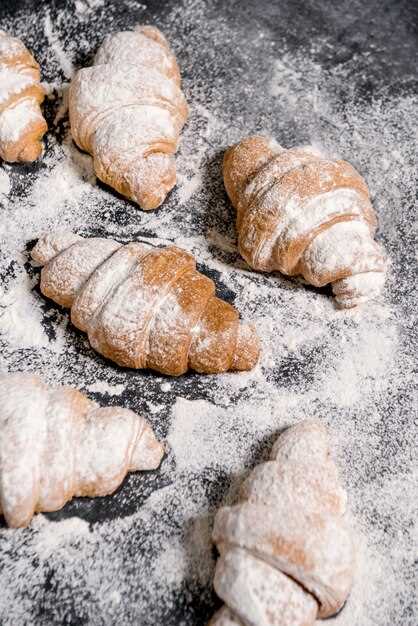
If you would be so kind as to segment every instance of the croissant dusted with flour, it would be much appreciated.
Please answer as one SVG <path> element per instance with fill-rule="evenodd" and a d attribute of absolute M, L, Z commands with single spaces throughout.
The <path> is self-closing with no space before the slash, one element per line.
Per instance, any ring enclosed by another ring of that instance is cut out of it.
<path fill-rule="evenodd" d="M 234 307 L 216 297 L 214 282 L 196 270 L 196 262 L 192 255 L 174 246 L 158 248 L 142 243 L 121 244 L 111 239 L 93 238 L 88 240 L 69 232 L 44 235 L 32 251 L 32 257 L 43 266 L 41 274 L 41 292 L 62 306 L 71 307 L 71 320 L 76 327 L 87 333 L 92 347 L 106 357 L 125 367 L 154 369 L 162 373 L 177 376 L 191 368 L 199 372 L 208 373 L 251 369 L 259 357 L 259 343 L 253 327 L 240 323 L 238 313 Z"/>
<path fill-rule="evenodd" d="M 212 619 L 210 626 L 312 626 L 317 618 L 324 618 L 338 612 L 344 604 L 352 585 L 353 565 L 353 544 L 344 516 L 346 505 L 346 495 L 339 482 L 337 470 L 329 455 L 326 428 L 316 421 L 305 421 L 286 430 L 275 443 L 269 461 L 256 467 L 242 486 L 239 505 L 221 508 L 216 515 L 213 536 L 220 553 L 216 568 L 214 584 L 216 592 L 227 603 Z"/>
<path fill-rule="evenodd" d="M 101 408 L 78 391 L 69 387 L 48 388 L 36 375 L 15 374 L 0 377 L 0 512 L 10 527 L 23 527 L 28 525 L 35 512 L 60 510 L 73 496 L 102 496 L 112 493 L 118 488 L 128 471 L 156 469 L 160 464 L 164 451 L 146 420 L 133 412 L 120 407 Z"/>
<path fill-rule="evenodd" d="M 180 75 L 176 60 L 165 38 L 158 29 L 148 26 L 138 26 L 132 31 L 120 32 L 107 37 L 97 53 L 92 67 L 79 70 L 71 83 L 69 95 L 69 110 L 72 136 L 79 147 L 93 156 L 96 175 L 105 183 L 136 202 L 144 209 L 154 209 L 160 205 L 177 181 L 174 156 L 179 140 L 179 134 L 188 116 L 188 107 L 180 87 Z"/>
<path fill-rule="evenodd" d="M 386 263 L 382 248 L 372 239 L 376 229 L 376 216 L 370 201 L 367 185 L 363 179 L 349 163 L 341 160 L 330 160 L 311 146 L 297 147 L 286 150 L 270 139 L 253 135 L 227 150 L 224 158 L 223 171 L 226 190 L 237 212 L 237 225 L 240 253 L 252 268 L 263 271 L 279 271 L 289 276 L 301 275 L 309 283 L 317 287 L 331 283 L 337 304 L 344 308 L 353 307 L 377 295 L 383 286 Z"/>
<path fill-rule="evenodd" d="M 41 140 L 47 129 L 47 124 L 41 113 L 40 105 L 44 99 L 45 93 L 40 83 L 40 70 L 38 64 L 22 42 L 18 39 L 0 30 L 0 157 L 4 160 L 10 162 L 20 161 L 29 162 L 36 160 L 42 152 L 42 145 Z"/>

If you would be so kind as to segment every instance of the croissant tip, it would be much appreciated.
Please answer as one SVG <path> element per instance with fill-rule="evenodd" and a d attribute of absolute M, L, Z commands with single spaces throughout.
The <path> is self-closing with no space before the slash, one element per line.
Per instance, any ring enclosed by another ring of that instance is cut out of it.
<path fill-rule="evenodd" d="M 260 345 L 260 341 L 256 332 L 254 325 L 250 324 L 241 324 L 239 327 L 235 352 L 231 369 L 239 371 L 247 371 L 253 369 L 258 362 L 261 350 Z"/>
<path fill-rule="evenodd" d="M 17 158 L 19 162 L 29 163 L 33 162 L 39 158 L 42 154 L 43 150 L 43 143 L 39 140 L 26 144 L 23 149 L 19 154 Z"/>
<path fill-rule="evenodd" d="M 155 210 L 162 205 L 166 197 L 167 193 L 160 193 L 159 195 L 155 194 L 152 196 L 148 196 L 141 198 L 142 197 L 133 196 L 133 200 L 139 205 L 142 210 L 147 211 Z"/>
<path fill-rule="evenodd" d="M 136 471 L 139 470 L 154 470 L 159 467 L 166 451 L 164 445 L 159 441 L 157 439 L 149 424 L 147 423 L 135 446 L 131 459 L 131 469 Z"/>
<path fill-rule="evenodd" d="M 69 247 L 76 242 L 83 238 L 69 231 L 57 231 L 59 232 L 48 233 L 41 235 L 33 249 L 31 251 L 31 256 L 34 261 L 40 265 L 43 266 L 51 260 L 58 254 Z"/>
<path fill-rule="evenodd" d="M 334 282 L 332 286 L 336 307 L 339 309 L 347 309 L 354 308 L 378 296 L 381 292 L 383 288 L 385 280 L 385 271 L 370 271 L 350 276 Z"/>
<path fill-rule="evenodd" d="M 25 143 L 22 139 L 17 143 L 7 145 L 2 147 L 1 156 L 4 161 L 10 163 L 31 163 L 37 160 L 42 155 L 44 147 L 41 138 L 31 141 L 26 140 Z"/>

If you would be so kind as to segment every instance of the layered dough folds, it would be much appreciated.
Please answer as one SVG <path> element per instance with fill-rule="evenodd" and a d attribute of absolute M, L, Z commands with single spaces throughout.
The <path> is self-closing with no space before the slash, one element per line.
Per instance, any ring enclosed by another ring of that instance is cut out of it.
<path fill-rule="evenodd" d="M 342 307 L 353 307 L 377 295 L 383 286 L 386 263 L 382 248 L 372 239 L 376 229 L 376 218 L 365 181 L 349 163 L 341 160 L 331 161 L 311 146 L 284 149 L 271 139 L 255 135 L 244 140 L 226 151 L 223 168 L 225 186 L 232 203 L 237 211 L 237 225 L 240 253 L 252 268 L 269 272 L 277 270 L 289 276 L 301 275 L 309 283 L 317 287 L 331 283 L 337 303 Z"/>
<path fill-rule="evenodd" d="M 188 116 L 188 107 L 180 86 L 180 74 L 176 60 L 165 39 L 158 29 L 148 26 L 138 26 L 132 31 L 126 31 L 107 36 L 96 55 L 93 66 L 79 70 L 71 83 L 69 97 L 70 119 L 72 136 L 79 147 L 93 156 L 95 172 L 102 181 L 136 202 L 144 209 L 154 209 L 160 205 L 176 182 L 174 154 L 177 148 L 180 132 Z"/>
<path fill-rule="evenodd" d="M 345 602 L 351 587 L 353 571 L 353 548 L 351 536 L 345 521 L 346 495 L 339 482 L 337 470 L 329 455 L 326 429 L 317 421 L 305 421 L 287 430 L 276 441 L 269 461 L 256 467 L 242 486 L 238 505 L 221 508 L 216 515 L 213 536 L 220 554 L 216 569 L 214 585 L 217 594 L 227 603 L 210 622 L 211 626 L 312 626 L 317 618 L 325 618 L 338 612 Z"/>
<path fill-rule="evenodd" d="M 40 70 L 38 64 L 22 42 L 18 39 L 0 30 L 0 157 L 4 160 L 10 162 L 30 162 L 36 160 L 41 154 L 43 149 L 41 140 L 47 129 L 47 125 L 41 111 L 40 106 L 46 94 L 40 83 Z"/>
<path fill-rule="evenodd" d="M 150 368 L 169 375 L 181 375 L 190 368 L 203 373 L 215 373 L 230 370 L 246 370 L 254 367 L 259 355 L 259 342 L 253 327 L 240 322 L 238 313 L 234 307 L 215 296 L 215 286 L 212 280 L 197 271 L 195 259 L 188 253 L 174 246 L 155 248 L 143 243 L 121 244 L 113 240 L 96 238 L 86 239 L 71 233 L 55 233 L 41 238 L 32 252 L 32 257 L 44 266 L 41 275 L 41 291 L 62 306 L 71 307 L 71 319 L 75 326 L 87 333 L 91 344 L 98 352 L 122 366 L 136 368 Z"/>
<path fill-rule="evenodd" d="M 127 409 L 116 407 L 101 408 L 78 391 L 69 387 L 48 388 L 37 376 L 21 374 L 0 377 L 0 511 L 10 528 L 27 526 L 35 512 L 60 510 L 73 496 L 102 496 L 116 491 L 128 471 L 156 469 L 159 465 L 164 451 L 146 420 Z"/>

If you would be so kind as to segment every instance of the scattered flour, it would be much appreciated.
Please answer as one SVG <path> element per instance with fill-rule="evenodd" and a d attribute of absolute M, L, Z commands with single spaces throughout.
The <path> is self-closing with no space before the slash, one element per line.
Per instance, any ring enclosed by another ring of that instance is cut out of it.
<path fill-rule="evenodd" d="M 156 20 L 176 51 L 184 79 L 183 86 L 191 111 L 176 160 L 180 183 L 158 211 L 145 213 L 95 181 L 91 159 L 76 149 L 68 136 L 66 104 L 59 97 L 48 102 L 52 110 L 47 149 L 38 168 L 25 175 L 18 167 L 0 170 L 0 267 L 4 290 L 0 312 L 2 371 L 34 370 L 50 382 L 68 384 L 112 397 L 123 394 L 124 405 L 147 416 L 160 437 L 167 437 L 170 449 L 159 474 L 132 475 L 112 498 L 73 501 L 59 514 L 38 516 L 26 531 L 0 531 L 2 553 L 0 619 L 5 624 L 40 625 L 39 606 L 51 624 L 78 622 L 92 625 L 120 623 L 205 625 L 215 609 L 212 582 L 215 555 L 210 539 L 214 513 L 221 503 L 232 501 L 244 474 L 268 454 L 278 431 L 306 417 L 317 417 L 330 426 L 333 453 L 349 495 L 349 504 L 359 546 L 354 590 L 344 610 L 332 621 L 337 626 L 416 626 L 418 613 L 414 559 L 418 537 L 416 431 L 417 427 L 414 365 L 417 294 L 413 288 L 416 229 L 410 228 L 415 219 L 417 98 L 405 77 L 391 89 L 385 81 L 366 99 L 357 88 L 362 76 L 374 78 L 373 67 L 381 57 L 375 52 L 359 52 L 341 61 L 335 57 L 340 45 L 328 35 L 294 47 L 286 31 L 275 33 L 265 21 L 256 21 L 248 33 L 238 5 L 219 13 L 207 3 L 184 0 Z M 192 374 L 168 382 L 159 375 L 116 368 L 91 350 L 85 337 L 68 323 L 68 313 L 42 298 L 37 289 L 38 270 L 27 262 L 30 243 L 46 231 L 71 229 L 84 235 L 109 236 L 122 242 L 151 238 L 154 245 L 174 243 L 192 252 L 217 284 L 220 294 L 234 302 L 244 319 L 254 320 L 264 348 L 260 364 L 252 372 L 204 377 Z M 224 149 L 251 132 L 266 132 L 284 146 L 311 144 L 353 163 L 369 184 L 379 220 L 378 237 L 391 257 L 386 286 L 379 299 L 356 311 L 336 311 L 329 295 L 279 276 L 252 272 L 237 253 L 233 211 L 226 197 L 220 172 Z M 2 21 L 0 26 L 19 35 L 36 54 L 54 96 L 63 92 L 76 64 L 89 62 L 105 34 L 138 22 L 155 23 L 155 17 L 137 2 L 105 3 L 100 0 L 79 0 L 43 18 L 24 12 Z M 227 55 L 238 57 L 241 74 L 222 62 Z M 388 55 L 383 51 L 384 76 L 392 69 Z M 56 80 L 57 61 L 66 81 Z"/>
<path fill-rule="evenodd" d="M 6 195 L 8 195 L 10 191 L 11 187 L 11 183 L 9 175 L 7 171 L 3 169 L 0 169 L 0 193 Z"/>
<path fill-rule="evenodd" d="M 87 386 L 87 390 L 94 393 L 106 394 L 112 396 L 116 396 L 120 395 L 124 392 L 125 388 L 125 384 L 112 384 L 106 381 L 96 381 L 96 382 Z"/>
<path fill-rule="evenodd" d="M 83 15 L 87 14 L 93 10 L 104 6 L 104 0 L 75 0 L 75 4 L 76 12 Z"/>
<path fill-rule="evenodd" d="M 188 178 L 182 175 L 178 176 L 178 195 L 179 199 L 178 204 L 180 206 L 184 204 L 201 188 L 203 180 L 201 172 L 197 172 L 192 178 Z"/>
<path fill-rule="evenodd" d="M 44 29 L 47 40 L 50 47 L 54 53 L 62 71 L 67 79 L 71 79 L 74 73 L 74 67 L 72 62 L 68 55 L 65 51 L 60 41 L 59 36 L 55 31 L 49 11 L 47 12 L 44 18 Z"/>
<path fill-rule="evenodd" d="M 63 521 L 59 524 L 52 524 L 41 514 L 34 518 L 32 525 L 33 529 L 37 532 L 34 544 L 34 551 L 38 558 L 45 560 L 68 549 L 68 545 L 75 541 L 80 541 L 80 537 L 89 533 L 89 527 L 88 523 L 81 519 L 76 517 L 69 518 Z"/>
<path fill-rule="evenodd" d="M 252 404 L 240 403 L 239 407 L 218 407 L 212 403 L 204 400 L 189 400 L 181 398 L 177 398 L 173 411 L 173 417 L 167 439 L 174 453 L 178 471 L 195 471 L 207 467 L 218 467 L 236 472 L 246 466 L 246 462 L 251 462 L 251 455 L 254 442 L 254 436 L 267 435 L 274 433 L 281 417 L 280 410 L 275 415 L 276 407 L 269 402 L 264 402 L 262 406 L 257 408 Z"/>
<path fill-rule="evenodd" d="M 38 280 L 21 273 L 19 282 L 16 281 L 10 290 L 0 294 L 0 337 L 5 339 L 10 346 L 16 348 L 42 348 L 50 345 L 50 341 L 42 324 L 44 317 L 41 307 L 43 303 L 41 297 L 33 291 Z M 59 349 L 59 345 L 65 331 L 66 324 L 56 327 L 60 338 L 56 335 L 54 343 L 55 349 Z"/>

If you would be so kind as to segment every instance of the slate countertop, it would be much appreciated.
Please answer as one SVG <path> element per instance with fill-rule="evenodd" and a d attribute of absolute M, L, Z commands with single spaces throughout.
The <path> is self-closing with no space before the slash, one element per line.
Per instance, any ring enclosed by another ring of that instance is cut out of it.
<path fill-rule="evenodd" d="M 406 115 L 389 119 L 387 135 L 381 135 L 391 150 L 398 132 L 401 156 L 387 152 L 394 168 L 402 169 L 412 152 L 402 156 L 402 146 L 409 144 L 406 101 L 417 104 L 418 3 L 403 1 L 268 0 L 185 2 L 73 0 L 9 1 L 0 3 L 0 27 L 10 30 L 15 25 L 41 64 L 43 77 L 47 82 L 69 81 L 64 65 L 59 63 L 59 48 L 68 45 L 73 68 L 88 64 L 104 33 L 131 27 L 138 22 L 155 23 L 166 33 L 177 54 L 192 115 L 188 135 L 203 155 L 200 168 L 203 172 L 200 192 L 188 199 L 175 217 L 179 235 L 214 233 L 233 238 L 233 230 L 224 227 L 225 215 L 233 224 L 233 214 L 225 195 L 219 173 L 225 136 L 235 138 L 250 132 L 269 131 L 285 145 L 307 142 L 314 134 L 346 154 L 372 182 L 380 224 L 379 237 L 392 257 L 387 300 L 397 324 L 399 367 L 406 386 L 394 374 L 374 398 L 364 398 L 358 407 L 347 406 L 347 421 L 352 419 L 364 439 L 369 434 L 365 425 L 373 401 L 385 419 L 384 425 L 369 424 L 381 447 L 360 477 L 342 469 L 351 493 L 368 478 L 384 479 L 388 471 L 395 480 L 403 480 L 402 455 L 416 436 L 418 422 L 413 401 L 414 355 L 416 348 L 416 295 L 415 234 L 409 226 L 416 219 L 411 182 L 412 170 L 385 201 L 383 150 L 369 151 L 366 144 L 375 140 L 376 129 L 356 128 L 348 104 L 360 102 L 363 111 L 380 103 L 384 117 L 396 98 L 403 98 Z M 219 604 L 207 579 L 202 584 L 188 577 L 164 591 L 144 587 L 135 568 L 124 573 L 124 609 L 102 608 L 100 600 L 102 591 L 92 583 L 82 602 L 82 588 L 70 578 L 74 565 L 56 565 L 51 559 L 48 573 L 25 546 L 25 534 L 18 541 L 3 527 L 0 532 L 0 547 L 10 563 L 0 576 L 8 591 L 0 608 L 0 623 L 17 625 L 18 603 L 25 607 L 25 624 L 138 624 L 203 626 Z M 91 395 L 102 402 L 119 403 L 149 415 L 151 405 L 164 406 L 151 420 L 160 438 L 167 436 L 171 411 L 177 398 L 215 402 L 211 381 L 192 373 L 170 382 L 149 372 L 137 373 L 113 368 L 90 349 L 83 335 L 69 326 L 65 327 L 65 367 L 58 368 L 62 381 L 88 390 L 99 379 L 124 387 L 122 393 L 113 397 L 98 389 Z M 162 471 L 141 477 L 129 476 L 114 497 L 72 500 L 62 511 L 46 515 L 50 521 L 68 520 L 74 516 L 96 525 L 130 517 L 157 491 L 178 483 L 177 495 L 186 499 L 198 492 L 213 511 L 222 502 L 231 484 L 231 475 L 222 467 L 207 467 L 193 473 L 175 474 L 175 458 L 169 454 Z M 357 626 L 416 626 L 418 615 L 416 592 L 416 548 L 413 544 L 414 510 L 406 514 L 403 506 L 399 521 L 376 503 L 376 527 L 386 523 L 386 533 L 409 535 L 400 545 L 396 563 L 402 579 L 402 593 L 389 576 L 387 593 L 395 593 L 379 613 L 376 602 L 364 600 L 364 612 L 348 606 L 334 624 Z M 136 208 L 101 185 L 96 218 L 91 211 L 79 231 L 92 234 L 119 236 L 121 240 L 149 237 L 171 239 L 167 219 L 160 234 L 158 223 L 139 216 Z M 313 343 L 277 360 L 268 377 L 273 386 L 290 391 L 313 384 L 326 346 Z M 65 124 L 52 125 L 57 112 L 57 100 L 46 101 L 45 109 L 52 135 L 46 142 L 45 162 L 6 170 L 12 182 L 11 198 L 22 203 L 51 164 L 54 142 L 59 145 L 65 135 Z M 157 558 L 152 532 L 187 537 L 185 517 L 171 517 L 149 526 L 150 537 L 131 533 L 107 568 L 117 578 L 124 556 L 127 563 L 139 553 Z M 3 367 L 9 371 L 24 370 L 37 371 L 53 381 L 55 364 L 48 351 L 7 345 L 7 337 L 3 345 Z M 53 344 L 67 314 L 34 290 L 43 312 L 42 326 Z M 233 302 L 238 292 L 225 274 L 205 259 L 199 259 L 201 269 L 213 277 L 222 296 Z M 34 279 L 39 275 L 28 261 L 18 270 L 19 257 L 8 259 L 5 252 L 1 259 L 0 272 L 7 289 L 20 269 Z M 330 111 L 323 105 L 315 110 L 315 92 L 326 76 L 330 76 Z M 254 440 L 250 466 L 269 452 L 263 438 Z M 158 214 L 173 214 L 180 197 L 173 191 Z M 355 467 L 355 443 L 346 453 L 339 451 L 340 466 L 345 454 L 349 468 Z M 315 409 L 331 423 L 333 409 L 324 407 L 320 397 Z M 206 110 L 223 114 L 223 127 L 217 127 Z M 230 393 L 229 402 L 239 408 L 243 390 Z M 309 298 L 329 298 L 327 289 L 320 294 L 308 288 Z M 219 259 L 231 258 L 214 246 L 207 248 Z M 88 586 L 84 565 L 79 564 L 81 584 Z M 346 119 L 344 130 L 337 126 L 335 111 Z M 3 203 L 0 209 L 7 224 L 11 209 Z M 356 132 L 364 132 L 362 148 L 356 148 Z M 271 78 L 270 93 L 264 91 L 263 75 Z M 378 388 L 380 374 L 370 373 L 373 387 Z M 187 150 L 179 159 L 187 176 Z M 304 82 L 312 100 L 305 100 L 301 90 Z M 187 220 L 187 211 L 195 211 L 192 227 Z M 330 332 L 338 332 L 338 322 L 330 322 Z M 316 114 L 310 128 L 309 106 Z M 85 559 L 74 547 L 73 559 Z M 10 568 L 11 554 L 20 568 Z M 306 74 L 301 60 L 306 52 Z M 173 495 L 172 507 L 181 506 Z M 381 166 L 380 186 L 376 162 Z M 413 467 L 409 456 L 408 471 Z"/>

